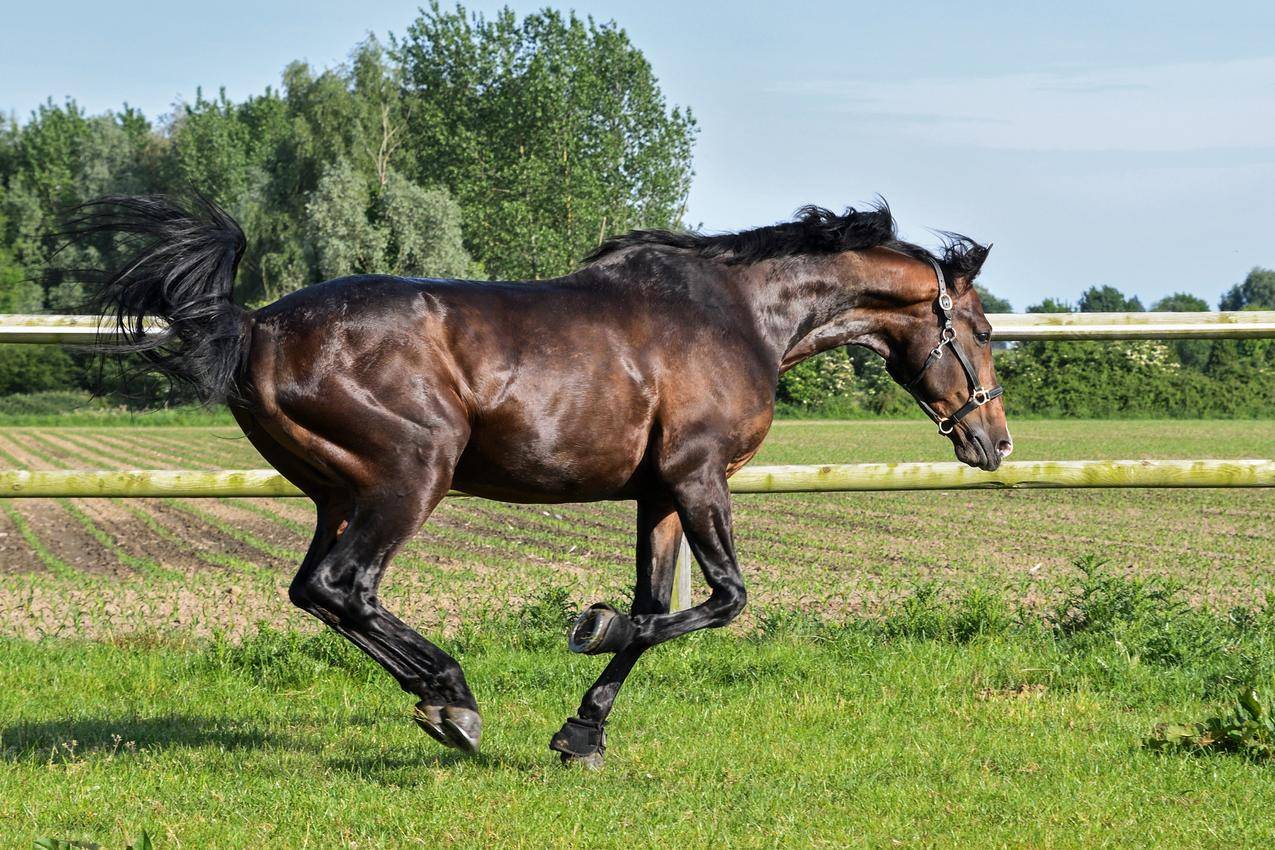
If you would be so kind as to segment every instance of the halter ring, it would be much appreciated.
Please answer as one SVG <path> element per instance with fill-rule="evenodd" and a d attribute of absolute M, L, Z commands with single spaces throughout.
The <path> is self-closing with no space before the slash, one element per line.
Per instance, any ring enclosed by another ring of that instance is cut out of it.
<path fill-rule="evenodd" d="M 978 387 L 973 390 L 972 399 L 976 405 L 981 406 L 985 405 L 989 400 L 987 391 L 983 387 Z"/>
<path fill-rule="evenodd" d="M 937 421 L 939 433 L 946 436 L 952 433 L 955 428 L 955 423 L 950 419 L 944 419 Z"/>
<path fill-rule="evenodd" d="M 948 324 L 944 326 L 941 332 L 941 342 L 945 343 L 953 341 L 956 337 L 956 333 L 952 325 Z"/>

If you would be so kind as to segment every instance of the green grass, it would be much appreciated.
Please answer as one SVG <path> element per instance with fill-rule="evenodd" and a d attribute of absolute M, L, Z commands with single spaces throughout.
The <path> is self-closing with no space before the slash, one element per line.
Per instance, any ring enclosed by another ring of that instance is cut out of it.
<path fill-rule="evenodd" d="M 116 428 L 192 426 L 234 426 L 234 418 L 226 409 L 191 406 L 139 411 L 117 408 L 92 407 L 87 405 L 83 409 L 60 412 L 0 412 L 0 427 L 73 427 Z"/>
<path fill-rule="evenodd" d="M 1245 755 L 1268 751 L 1265 725 L 1253 744 L 1216 747 L 1216 736 L 1249 728 L 1233 707 L 1242 687 L 1254 686 L 1268 706 L 1275 691 L 1275 490 L 833 494 L 737 498 L 736 533 L 752 605 L 733 629 L 674 642 L 644 658 L 616 708 L 607 768 L 598 776 L 560 769 L 545 745 L 602 664 L 564 652 L 563 616 L 597 599 L 623 600 L 631 583 L 632 505 L 526 506 L 449 499 L 399 557 L 382 590 L 388 605 L 460 657 L 488 721 L 483 756 L 471 760 L 440 749 L 408 720 L 411 701 L 372 663 L 287 605 L 282 593 L 312 525 L 301 500 L 115 501 L 111 527 L 75 500 L 3 502 L 4 553 L 22 549 L 41 572 L 0 571 L 0 847 L 30 847 L 37 838 L 85 840 L 120 849 L 146 831 L 158 847 L 625 846 L 1250 846 L 1275 839 L 1275 764 Z M 233 426 L 100 428 L 0 428 L 0 459 L 11 466 L 219 468 L 265 465 Z M 1014 421 L 1016 458 L 1271 457 L 1275 422 L 1070 422 Z M 951 449 L 925 421 L 777 422 L 756 463 L 951 460 Z M 96 563 L 134 569 L 120 579 L 87 570 Z M 1157 750 L 1155 729 L 1186 730 Z"/>
<path fill-rule="evenodd" d="M 155 636 L 111 643 L 7 641 L 0 645 L 0 823 L 8 824 L 7 846 L 27 846 L 38 837 L 87 840 L 119 847 L 145 829 L 158 847 L 332 846 L 371 847 L 889 846 L 895 842 L 943 846 L 1259 846 L 1275 839 L 1275 777 L 1270 766 L 1245 757 L 1157 751 L 1144 742 L 1158 722 L 1204 716 L 1243 683 L 1275 684 L 1275 608 L 1237 618 L 1192 612 L 1156 583 L 1129 582 L 1090 565 L 1045 618 L 1025 617 L 991 591 L 943 604 L 923 590 L 878 619 L 835 622 L 774 611 L 747 635 L 702 634 L 652 652 L 628 684 L 609 730 L 611 753 L 601 774 L 561 768 L 544 746 L 601 663 L 560 649 L 564 594 L 554 592 L 519 612 L 487 618 L 452 641 L 486 713 L 484 754 L 473 759 L 440 749 L 408 721 L 410 701 L 361 656 L 333 636 L 266 630 L 238 643 Z"/>

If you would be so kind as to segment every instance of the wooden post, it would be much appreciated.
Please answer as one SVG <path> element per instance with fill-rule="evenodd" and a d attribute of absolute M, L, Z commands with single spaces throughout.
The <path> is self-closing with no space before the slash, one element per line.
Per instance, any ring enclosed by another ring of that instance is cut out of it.
<path fill-rule="evenodd" d="M 681 535 L 675 569 L 672 592 L 670 600 L 670 611 L 674 612 L 688 609 L 692 605 L 691 588 L 691 571 L 695 563 L 694 558 L 685 535 Z"/>

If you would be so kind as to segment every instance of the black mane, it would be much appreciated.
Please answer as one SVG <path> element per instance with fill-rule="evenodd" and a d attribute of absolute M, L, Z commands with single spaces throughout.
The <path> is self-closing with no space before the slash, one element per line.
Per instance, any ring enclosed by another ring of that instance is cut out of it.
<path fill-rule="evenodd" d="M 937 255 L 920 246 L 897 239 L 896 223 L 885 200 L 880 200 L 866 211 L 849 208 L 840 216 L 827 209 L 812 205 L 799 208 L 793 221 L 732 233 L 709 235 L 693 232 L 676 232 L 664 230 L 636 230 L 606 240 L 585 259 L 584 263 L 592 263 L 631 247 L 660 246 L 690 251 L 700 256 L 733 264 L 748 264 L 776 258 L 803 255 L 824 255 L 883 246 L 921 260 L 936 259 L 950 276 L 973 280 L 988 249 L 968 237 L 956 233 L 939 232 L 944 244 L 941 254 Z"/>

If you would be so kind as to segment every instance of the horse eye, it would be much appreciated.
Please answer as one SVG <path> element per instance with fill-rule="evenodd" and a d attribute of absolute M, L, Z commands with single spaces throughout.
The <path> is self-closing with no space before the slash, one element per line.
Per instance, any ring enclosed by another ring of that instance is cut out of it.
<path fill-rule="evenodd" d="M 977 342 L 981 345 L 986 345 L 990 340 L 991 335 L 990 332 L 979 332 L 975 334 Z"/>

